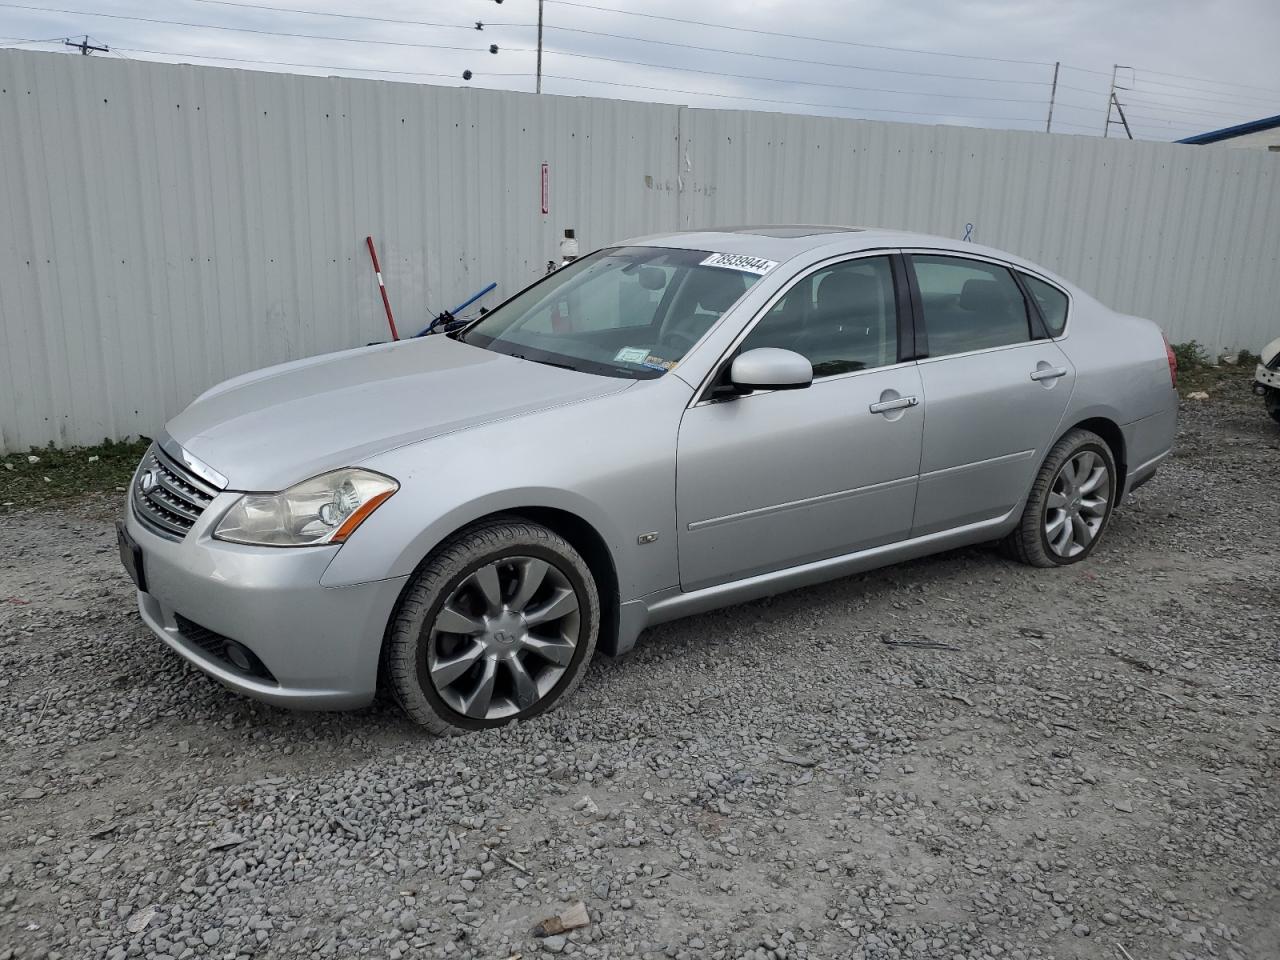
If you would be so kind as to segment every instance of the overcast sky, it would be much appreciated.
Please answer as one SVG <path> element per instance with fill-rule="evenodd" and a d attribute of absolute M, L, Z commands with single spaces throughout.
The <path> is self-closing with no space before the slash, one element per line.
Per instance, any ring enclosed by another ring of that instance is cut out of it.
<path fill-rule="evenodd" d="M 1061 62 L 1054 132 L 1101 135 L 1113 63 L 1131 66 L 1119 73 L 1120 99 L 1137 138 L 1173 139 L 1280 112 L 1280 0 L 744 0 L 731 4 L 709 0 L 547 0 L 543 92 L 926 123 L 1044 129 L 1055 60 Z M 266 0 L 163 0 L 19 0 L 0 4 L 0 42 L 88 35 L 118 56 L 317 74 L 341 74 L 461 86 L 463 70 L 474 71 L 470 85 L 533 91 L 538 0 Z M 440 26 L 375 21 L 366 17 L 432 22 Z M 709 26 L 658 19 L 654 15 L 707 22 Z M 20 44 L 30 49 L 67 50 L 53 44 Z M 264 7 L 347 15 L 320 16 Z"/>

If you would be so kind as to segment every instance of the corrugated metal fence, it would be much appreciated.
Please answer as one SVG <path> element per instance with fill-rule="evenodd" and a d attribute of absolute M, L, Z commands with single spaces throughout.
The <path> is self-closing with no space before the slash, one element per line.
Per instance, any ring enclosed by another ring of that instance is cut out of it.
<path fill-rule="evenodd" d="M 1027 256 L 1077 281 L 1116 308 L 1160 320 L 1173 339 L 1256 348 L 1280 327 L 1280 158 L 1259 152 L 678 107 L 5 51 L 0 54 L 0 451 L 150 434 L 200 391 L 221 379 L 271 363 L 386 338 L 386 326 L 363 239 L 374 235 L 398 323 L 411 331 L 493 279 L 506 296 L 543 272 L 564 227 L 575 227 L 584 250 L 645 232 L 737 222 L 848 222 L 962 235 Z M 541 164 L 549 168 L 549 213 L 543 214 Z"/>

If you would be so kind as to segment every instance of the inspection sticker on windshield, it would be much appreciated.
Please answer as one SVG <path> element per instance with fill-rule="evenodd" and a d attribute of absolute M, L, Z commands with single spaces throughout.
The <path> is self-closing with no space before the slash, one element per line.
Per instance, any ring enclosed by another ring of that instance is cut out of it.
<path fill-rule="evenodd" d="M 778 262 L 762 258 L 738 254 L 718 253 L 709 256 L 701 262 L 701 265 L 712 266 L 763 275 L 767 273 L 777 266 Z"/>
<path fill-rule="evenodd" d="M 645 362 L 649 355 L 649 349 L 645 347 L 623 347 L 615 354 L 614 361 L 619 362 L 641 364 Z"/>

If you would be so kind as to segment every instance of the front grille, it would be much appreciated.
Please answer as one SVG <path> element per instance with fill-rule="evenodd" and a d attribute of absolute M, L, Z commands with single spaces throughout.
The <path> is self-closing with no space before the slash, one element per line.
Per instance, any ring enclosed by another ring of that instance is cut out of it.
<path fill-rule="evenodd" d="M 175 614 L 175 621 L 182 638 L 203 651 L 210 657 L 226 668 L 272 683 L 278 683 L 277 679 L 261 660 L 250 650 L 242 644 L 191 621 L 179 614 Z M 235 664 L 228 656 L 227 651 L 230 645 L 236 645 L 249 665 L 249 670 Z"/>
<path fill-rule="evenodd" d="M 133 479 L 132 501 L 136 515 L 142 523 L 160 535 L 181 541 L 220 491 L 165 454 L 158 446 L 152 445 Z"/>

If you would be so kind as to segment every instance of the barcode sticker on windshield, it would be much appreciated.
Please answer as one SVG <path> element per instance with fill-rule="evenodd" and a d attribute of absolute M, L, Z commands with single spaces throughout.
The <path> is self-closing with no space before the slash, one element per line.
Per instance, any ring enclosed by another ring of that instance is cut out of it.
<path fill-rule="evenodd" d="M 720 253 L 709 256 L 700 263 L 703 265 L 712 266 L 763 275 L 767 273 L 777 266 L 779 262 L 753 256 L 737 254 Z"/>

